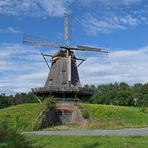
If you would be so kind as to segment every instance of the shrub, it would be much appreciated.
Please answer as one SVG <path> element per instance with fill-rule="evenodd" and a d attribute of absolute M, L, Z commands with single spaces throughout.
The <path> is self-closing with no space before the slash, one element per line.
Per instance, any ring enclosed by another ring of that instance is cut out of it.
<path fill-rule="evenodd" d="M 83 108 L 82 113 L 84 119 L 89 119 L 89 115 L 90 116 L 87 110 L 84 109 Z"/>
<path fill-rule="evenodd" d="M 81 110 L 83 118 L 86 119 L 91 119 L 89 110 L 86 110 L 88 109 L 84 106 L 80 104 L 76 103 L 75 105 Z"/>
<path fill-rule="evenodd" d="M 46 106 L 48 108 L 55 105 L 56 103 L 55 99 L 54 99 L 51 97 L 47 98 L 44 100 L 44 103 Z"/>

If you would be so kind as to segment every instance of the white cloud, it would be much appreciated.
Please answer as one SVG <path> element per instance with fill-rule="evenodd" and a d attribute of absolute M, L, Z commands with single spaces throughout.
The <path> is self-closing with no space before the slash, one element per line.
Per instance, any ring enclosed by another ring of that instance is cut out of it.
<path fill-rule="evenodd" d="M 109 53 L 109 55 L 107 62 L 101 63 L 102 59 L 99 60 L 98 56 L 97 55 L 92 58 L 88 57 L 86 63 L 81 67 L 80 72 L 81 79 L 83 84 L 89 83 L 92 84 L 96 84 L 120 82 L 122 81 L 126 82 L 130 84 L 139 83 L 144 83 L 148 82 L 148 62 L 147 64 L 148 58 L 148 47 L 146 47 L 139 49 L 130 51 L 128 50 L 113 51 Z"/>
<path fill-rule="evenodd" d="M 14 27 L 10 27 L 8 28 L 8 32 L 10 32 L 16 34 L 22 34 L 22 32 L 13 28 Z"/>
<path fill-rule="evenodd" d="M 18 34 L 22 34 L 22 32 L 18 30 L 16 30 L 16 29 L 12 27 L 7 27 L 9 28 L 3 29 L 1 27 L 0 32 L 5 33 L 9 33 Z"/>
<path fill-rule="evenodd" d="M 128 5 L 138 4 L 143 1 L 145 0 L 87 0 L 83 1 L 85 0 L 80 0 L 83 5 L 91 5 L 89 4 L 96 3 L 106 5 L 111 5 L 109 6 L 113 5 L 111 6 L 121 5 L 130 6 Z"/>
<path fill-rule="evenodd" d="M 102 18 L 97 18 L 89 15 L 89 17 L 88 15 L 84 21 L 82 21 L 82 25 L 88 33 L 95 34 L 99 33 L 97 32 L 105 33 L 109 33 L 115 30 L 123 29 L 127 29 L 129 27 L 137 26 L 143 23 L 144 23 L 146 18 L 143 21 L 143 18 L 140 18 L 129 15 L 123 16 L 110 16 Z"/>
<path fill-rule="evenodd" d="M 102 1 L 102 3 L 113 4 L 111 5 L 117 4 L 122 5 L 120 4 L 125 5 L 138 4 L 142 1 L 144 0 L 99 0 L 97 1 Z"/>
<path fill-rule="evenodd" d="M 124 30 L 128 29 L 132 27 L 132 28 L 136 27 L 140 25 L 147 24 L 148 20 L 147 10 L 147 2 L 146 4 L 144 0 L 84 0 L 79 0 L 82 7 L 83 8 L 80 8 L 85 10 L 83 16 L 83 18 L 80 18 L 80 22 L 85 30 L 85 32 L 89 34 L 90 35 L 95 35 L 98 33 L 109 33 L 120 30 Z"/>
<path fill-rule="evenodd" d="M 5 92 L 14 93 L 18 91 L 29 91 L 33 87 L 43 86 L 44 83 L 48 73 L 48 69 L 41 55 L 40 54 L 41 51 L 40 48 L 27 46 L 16 44 L 1 44 L 0 47 L 1 54 L 0 55 L 0 92 Z M 54 51 L 50 51 L 51 53 Z"/>
<path fill-rule="evenodd" d="M 50 15 L 56 16 L 60 16 L 63 15 L 67 10 L 68 12 L 67 7 L 67 6 L 70 1 L 71 0 L 43 0 L 38 3 L 46 10 L 46 12 Z"/>
<path fill-rule="evenodd" d="M 19 16 L 24 15 L 38 17 L 56 16 L 63 16 L 64 13 L 68 11 L 68 8 L 67 8 L 69 4 L 72 0 L 12 0 L 1 0 L 0 3 L 0 14 L 10 15 Z"/>
<path fill-rule="evenodd" d="M 0 0 L 0 6 L 6 6 L 8 2 L 7 0 Z"/>

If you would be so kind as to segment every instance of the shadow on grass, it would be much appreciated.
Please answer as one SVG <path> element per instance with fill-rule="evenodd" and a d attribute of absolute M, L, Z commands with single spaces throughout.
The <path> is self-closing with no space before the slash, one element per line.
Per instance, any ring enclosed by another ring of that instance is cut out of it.
<path fill-rule="evenodd" d="M 98 148 L 99 145 L 101 145 L 97 142 L 94 143 L 85 145 L 84 144 L 84 148 Z"/>

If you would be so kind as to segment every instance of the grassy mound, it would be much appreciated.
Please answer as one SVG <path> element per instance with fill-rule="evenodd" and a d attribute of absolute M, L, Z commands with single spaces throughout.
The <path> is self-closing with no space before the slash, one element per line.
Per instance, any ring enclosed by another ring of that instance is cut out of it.
<path fill-rule="evenodd" d="M 147 127 L 148 125 L 148 108 L 144 111 L 146 112 L 141 111 L 139 108 L 133 107 L 114 106 L 108 105 L 87 104 L 86 104 L 84 104 L 84 106 L 90 113 L 94 119 L 90 125 L 90 128 L 100 128 L 109 129 L 120 128 L 143 127 Z"/>
<path fill-rule="evenodd" d="M 26 104 L 18 105 L 10 107 L 4 109 L 0 109 L 0 118 L 3 119 L 5 118 L 8 122 L 10 122 L 11 125 L 16 127 L 24 131 L 27 130 L 32 130 L 33 123 L 36 119 L 39 114 L 42 110 L 43 109 L 43 105 L 41 104 L 35 103 L 31 103 L 33 104 Z"/>
<path fill-rule="evenodd" d="M 115 129 L 119 128 L 138 127 L 148 127 L 148 109 L 146 109 L 143 113 L 139 108 L 133 107 L 114 106 L 108 105 L 85 104 L 84 104 L 83 105 L 85 109 L 90 112 L 90 115 L 92 115 L 93 119 L 90 123 L 86 128 L 93 129 Z M 0 109 L 0 119 L 2 119 L 6 118 L 8 122 L 10 122 L 11 125 L 24 131 L 32 130 L 35 122 L 39 114 L 43 111 L 44 106 L 45 105 L 36 103 L 31 103 L 33 104 L 26 104 L 18 105 L 10 107 L 4 109 Z"/>

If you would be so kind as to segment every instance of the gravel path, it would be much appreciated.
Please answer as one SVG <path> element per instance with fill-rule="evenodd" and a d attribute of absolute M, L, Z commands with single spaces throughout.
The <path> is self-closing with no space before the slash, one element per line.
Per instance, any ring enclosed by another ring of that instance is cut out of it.
<path fill-rule="evenodd" d="M 127 129 L 111 130 L 69 130 L 53 131 L 38 131 L 28 132 L 24 132 L 21 134 L 32 135 L 30 134 L 43 135 L 64 135 L 62 136 L 69 135 L 84 136 L 100 136 L 98 135 L 103 136 L 107 135 L 122 136 L 148 136 L 148 128 L 129 128 L 131 129 Z"/>

